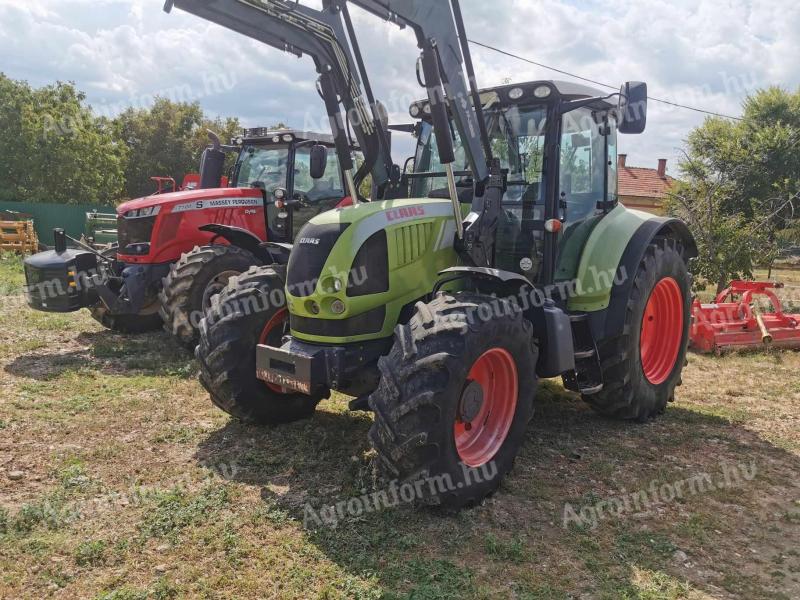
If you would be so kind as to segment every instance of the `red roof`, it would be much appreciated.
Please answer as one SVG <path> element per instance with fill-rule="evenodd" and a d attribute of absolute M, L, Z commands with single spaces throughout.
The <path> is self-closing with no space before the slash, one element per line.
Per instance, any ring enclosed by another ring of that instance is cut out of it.
<path fill-rule="evenodd" d="M 666 197 L 668 192 L 675 180 L 668 175 L 660 176 L 657 169 L 623 166 L 619 166 L 618 171 L 618 192 L 619 196 L 630 196 L 662 199 Z"/>

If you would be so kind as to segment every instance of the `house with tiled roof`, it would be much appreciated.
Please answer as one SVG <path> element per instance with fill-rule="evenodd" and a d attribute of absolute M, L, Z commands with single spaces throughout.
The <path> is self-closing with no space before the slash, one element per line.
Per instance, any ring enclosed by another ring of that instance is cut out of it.
<path fill-rule="evenodd" d="M 667 159 L 659 159 L 657 168 L 632 167 L 626 164 L 627 154 L 618 154 L 618 193 L 620 202 L 630 208 L 656 214 L 663 214 L 663 204 L 669 191 L 674 184 L 676 180 L 666 174 Z"/>

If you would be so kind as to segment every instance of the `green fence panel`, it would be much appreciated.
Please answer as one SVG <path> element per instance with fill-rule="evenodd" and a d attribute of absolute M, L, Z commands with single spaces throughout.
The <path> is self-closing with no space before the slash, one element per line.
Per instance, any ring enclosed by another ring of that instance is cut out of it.
<path fill-rule="evenodd" d="M 41 243 L 52 246 L 52 229 L 57 228 L 63 228 L 69 236 L 79 238 L 84 232 L 87 212 L 96 211 L 102 213 L 116 213 L 116 208 L 112 207 L 95 205 L 74 205 L 47 203 L 13 202 L 0 202 L 0 211 L 11 211 L 31 215 L 34 221 L 34 226 Z"/>

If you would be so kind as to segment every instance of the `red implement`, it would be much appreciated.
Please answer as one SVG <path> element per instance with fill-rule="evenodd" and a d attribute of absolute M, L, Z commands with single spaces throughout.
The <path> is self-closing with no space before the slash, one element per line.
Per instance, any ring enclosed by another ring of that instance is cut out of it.
<path fill-rule="evenodd" d="M 784 314 L 781 302 L 773 290 L 782 288 L 784 284 L 767 282 L 733 281 L 728 288 L 721 292 L 713 304 L 702 304 L 695 299 L 692 309 L 693 320 L 690 333 L 690 347 L 699 352 L 712 352 L 735 348 L 748 348 L 769 345 L 784 348 L 800 348 L 800 314 Z M 756 296 L 763 296 L 769 299 L 773 312 L 761 312 L 754 302 Z"/>

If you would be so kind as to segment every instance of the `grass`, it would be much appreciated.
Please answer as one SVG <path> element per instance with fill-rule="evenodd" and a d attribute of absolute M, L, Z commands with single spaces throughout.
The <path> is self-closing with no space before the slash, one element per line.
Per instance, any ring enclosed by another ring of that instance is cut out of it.
<path fill-rule="evenodd" d="M 272 429 L 241 425 L 213 407 L 195 378 L 195 362 L 164 333 L 127 338 L 104 331 L 85 314 L 43 315 L 6 302 L 0 312 L 0 598 L 41 598 L 53 596 L 124 600 L 199 597 L 357 598 L 616 599 L 800 598 L 800 497 L 797 492 L 800 454 L 800 353 L 733 354 L 720 357 L 691 356 L 675 401 L 663 417 L 647 425 L 629 425 L 599 418 L 555 380 L 541 383 L 536 412 L 514 469 L 498 492 L 480 507 L 451 516 L 404 507 L 342 520 L 336 527 L 303 525 L 306 505 L 318 509 L 381 487 L 366 436 L 372 417 L 346 411 L 347 398 L 336 396 L 322 403 L 313 419 Z M 754 479 L 655 504 L 648 510 L 601 516 L 595 525 L 562 526 L 567 502 L 576 510 L 704 473 L 719 483 L 723 466 L 755 464 Z M 18 262 L 0 256 L 0 282 L 22 283 Z M 23 471 L 23 479 L 9 479 L 10 471 Z"/>

